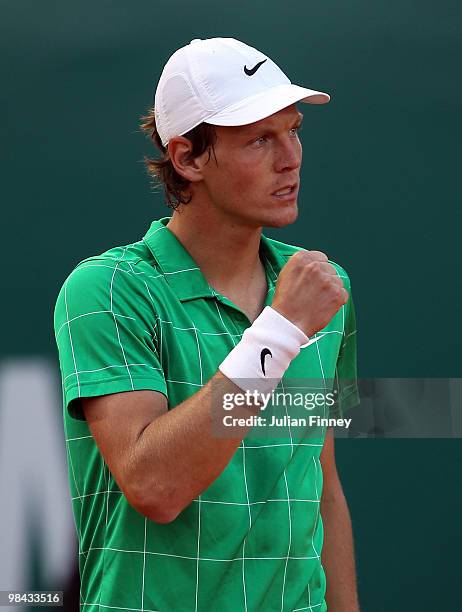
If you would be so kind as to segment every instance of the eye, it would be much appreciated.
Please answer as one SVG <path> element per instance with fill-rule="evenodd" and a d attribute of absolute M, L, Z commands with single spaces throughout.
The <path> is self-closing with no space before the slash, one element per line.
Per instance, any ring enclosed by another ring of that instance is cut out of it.
<path fill-rule="evenodd" d="M 293 127 L 290 131 L 293 136 L 297 136 L 298 132 L 302 129 L 300 124 L 297 126 Z"/>
<path fill-rule="evenodd" d="M 256 145 L 262 144 L 267 141 L 267 136 L 264 135 L 259 137 L 253 141 Z"/>

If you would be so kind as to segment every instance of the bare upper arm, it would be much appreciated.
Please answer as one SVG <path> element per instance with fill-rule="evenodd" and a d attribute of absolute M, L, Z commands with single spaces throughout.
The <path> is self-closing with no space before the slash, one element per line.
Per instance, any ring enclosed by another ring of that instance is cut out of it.
<path fill-rule="evenodd" d="M 325 500 L 334 498 L 339 494 L 343 495 L 340 481 L 338 475 L 335 458 L 334 441 L 334 432 L 332 427 L 328 427 L 326 432 L 325 441 L 320 456 L 320 462 L 322 467 L 323 477 L 323 486 L 322 499 Z"/>
<path fill-rule="evenodd" d="M 96 397 L 81 398 L 83 411 L 91 432 L 104 459 L 120 488 L 129 500 L 133 499 L 131 492 L 133 459 L 136 443 L 143 430 L 155 419 L 168 410 L 167 399 L 162 393 L 151 390 L 142 390 L 110 394 Z"/>

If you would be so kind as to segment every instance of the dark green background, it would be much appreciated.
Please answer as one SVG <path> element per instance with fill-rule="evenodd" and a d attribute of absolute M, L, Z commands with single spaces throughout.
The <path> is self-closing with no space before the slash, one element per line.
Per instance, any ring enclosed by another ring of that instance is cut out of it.
<path fill-rule="evenodd" d="M 300 106 L 306 117 L 301 135 L 304 151 L 299 221 L 291 227 L 267 232 L 271 237 L 325 252 L 349 271 L 358 318 L 359 372 L 362 377 L 461 377 L 460 187 L 461 37 L 462 6 L 455 2 L 285 1 L 224 2 L 82 1 L 76 3 L 18 0 L 2 4 L 1 46 L 2 88 L 3 303 L 1 357 L 44 354 L 56 360 L 51 314 L 59 287 L 76 262 L 110 247 L 140 239 L 153 219 L 169 213 L 159 192 L 151 190 L 141 159 L 153 149 L 138 129 L 138 119 L 150 104 L 163 64 L 174 50 L 196 37 L 227 36 L 238 38 L 269 54 L 294 81 L 332 94 L 328 106 Z M 460 440 L 337 440 L 337 460 L 354 525 L 362 611 L 444 611 L 459 609 L 461 495 L 460 491 L 461 445 Z"/>

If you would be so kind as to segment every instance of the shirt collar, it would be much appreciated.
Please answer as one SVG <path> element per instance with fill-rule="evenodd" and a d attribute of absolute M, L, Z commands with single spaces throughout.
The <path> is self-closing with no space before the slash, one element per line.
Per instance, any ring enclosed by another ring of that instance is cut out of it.
<path fill-rule="evenodd" d="M 215 293 L 213 289 L 209 284 L 195 261 L 177 238 L 166 226 L 171 217 L 164 217 L 152 222 L 143 240 L 157 262 L 168 283 L 181 301 L 185 301 L 199 298 L 214 297 Z M 278 243 L 261 234 L 260 251 L 266 272 L 269 292 L 273 293 L 279 272 L 287 260 L 278 251 L 276 247 Z"/>

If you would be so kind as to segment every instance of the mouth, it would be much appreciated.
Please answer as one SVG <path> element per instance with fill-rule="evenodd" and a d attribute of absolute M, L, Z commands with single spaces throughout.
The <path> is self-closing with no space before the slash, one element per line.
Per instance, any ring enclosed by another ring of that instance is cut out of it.
<path fill-rule="evenodd" d="M 294 184 L 287 185 L 279 189 L 271 194 L 271 195 L 279 200 L 291 200 L 296 199 L 297 195 L 298 195 L 299 185 L 298 183 L 292 183 Z"/>

